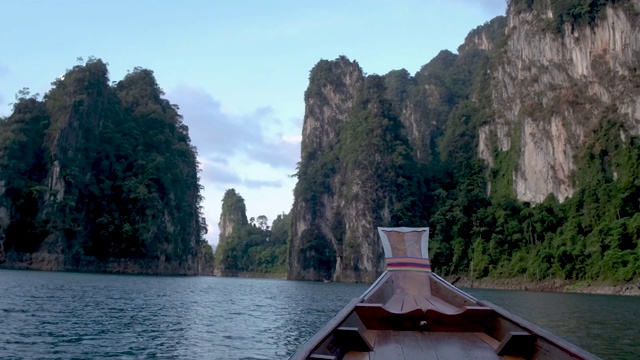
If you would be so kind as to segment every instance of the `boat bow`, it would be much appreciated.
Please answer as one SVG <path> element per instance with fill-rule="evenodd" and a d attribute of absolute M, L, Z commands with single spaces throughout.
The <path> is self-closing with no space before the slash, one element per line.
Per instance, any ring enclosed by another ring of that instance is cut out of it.
<path fill-rule="evenodd" d="M 354 360 L 405 359 L 530 359 L 597 359 L 597 357 L 540 328 L 492 304 L 480 301 L 458 289 L 431 271 L 428 253 L 429 228 L 396 228 L 380 227 L 378 231 L 384 250 L 387 269 L 364 294 L 347 305 L 328 322 L 293 355 L 290 359 L 349 359 Z"/>

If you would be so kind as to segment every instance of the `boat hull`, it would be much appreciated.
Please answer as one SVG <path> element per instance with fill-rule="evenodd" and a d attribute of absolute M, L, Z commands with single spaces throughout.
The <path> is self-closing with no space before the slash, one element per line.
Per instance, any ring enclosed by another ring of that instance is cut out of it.
<path fill-rule="evenodd" d="M 294 354 L 290 359 L 356 359 L 360 360 L 397 359 L 597 359 L 597 357 L 533 324 L 510 313 L 491 303 L 478 300 L 456 288 L 434 273 L 409 271 L 386 271 L 363 295 L 348 304 Z"/>

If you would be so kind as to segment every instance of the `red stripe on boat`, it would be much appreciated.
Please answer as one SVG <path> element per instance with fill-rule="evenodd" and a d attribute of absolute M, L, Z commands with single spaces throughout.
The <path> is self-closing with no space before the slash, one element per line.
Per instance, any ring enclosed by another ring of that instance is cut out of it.
<path fill-rule="evenodd" d="M 388 270 L 408 270 L 430 272 L 431 270 L 430 263 L 429 259 L 420 258 L 398 257 L 394 257 L 385 259 L 386 264 Z"/>

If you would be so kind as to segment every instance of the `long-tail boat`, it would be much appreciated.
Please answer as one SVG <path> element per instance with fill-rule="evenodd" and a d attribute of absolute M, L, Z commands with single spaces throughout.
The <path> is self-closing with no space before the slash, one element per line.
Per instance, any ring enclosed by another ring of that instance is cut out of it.
<path fill-rule="evenodd" d="M 404 228 L 378 228 L 385 254 L 386 270 L 364 294 L 347 305 L 330 320 L 289 359 L 361 360 L 482 359 L 597 359 L 597 357 L 549 332 L 488 302 L 478 300 L 455 287 L 431 271 L 428 253 L 429 228 Z"/>

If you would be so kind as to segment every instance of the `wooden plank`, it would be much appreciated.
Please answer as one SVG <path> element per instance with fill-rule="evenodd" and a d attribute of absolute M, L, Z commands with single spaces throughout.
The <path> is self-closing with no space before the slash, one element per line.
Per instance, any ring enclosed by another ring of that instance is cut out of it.
<path fill-rule="evenodd" d="M 430 296 L 425 299 L 430 302 L 434 305 L 435 309 L 443 313 L 448 314 L 456 313 L 461 311 L 461 308 L 447 302 L 441 299 L 434 296 Z"/>
<path fill-rule="evenodd" d="M 496 360 L 501 359 L 490 346 L 479 338 L 473 333 L 444 333 L 436 332 L 434 333 L 427 333 L 430 339 L 431 344 L 439 359 L 452 359 L 469 360 L 473 359 L 482 360 Z"/>
<path fill-rule="evenodd" d="M 358 352 L 350 351 L 352 352 L 347 352 L 343 358 L 343 360 L 370 360 L 370 357 L 368 352 Z"/>
<path fill-rule="evenodd" d="M 494 360 L 501 359 L 501 357 L 497 355 L 492 347 L 472 333 L 460 333 L 459 336 L 460 345 L 469 355 L 471 359 L 484 360 Z"/>
<path fill-rule="evenodd" d="M 438 357 L 435 351 L 431 345 L 430 339 L 421 332 L 410 331 L 401 332 L 401 342 L 403 353 L 405 360 L 438 360 Z"/>
<path fill-rule="evenodd" d="M 375 347 L 376 340 L 378 332 L 378 330 L 370 330 L 368 329 L 363 332 L 363 335 L 372 346 Z"/>
<path fill-rule="evenodd" d="M 447 359 L 466 360 L 470 359 L 469 354 L 463 349 L 460 346 L 457 333 L 423 333 L 428 337 L 430 346 L 435 353 L 438 359 Z"/>
<path fill-rule="evenodd" d="M 402 306 L 404 299 L 404 294 L 395 294 L 384 306 L 390 310 L 397 312 L 401 312 L 402 310 Z"/>
<path fill-rule="evenodd" d="M 466 306 L 477 305 L 477 301 L 463 292 L 452 286 L 447 282 L 436 275 L 432 273 L 431 280 L 431 295 L 456 308 L 460 308 Z"/>
<path fill-rule="evenodd" d="M 423 296 L 422 295 L 418 295 L 414 297 L 414 298 L 419 308 L 425 311 L 429 309 L 435 309 L 435 306 L 430 302 Z"/>
<path fill-rule="evenodd" d="M 485 333 L 481 332 L 475 332 L 474 334 L 479 337 L 479 338 L 485 342 L 494 349 L 496 349 L 500 344 L 500 342 L 489 335 Z"/>
<path fill-rule="evenodd" d="M 431 309 L 426 311 L 426 317 L 429 331 L 467 332 L 484 332 L 495 319 L 497 315 L 491 308 L 485 307 L 469 307 L 457 313 L 451 314 L 447 314 Z"/>
<path fill-rule="evenodd" d="M 473 333 L 485 342 L 494 349 L 496 349 L 500 344 L 500 342 L 489 335 L 485 333 L 479 332 Z M 505 360 L 525 360 L 524 358 L 516 356 L 504 355 L 501 357 Z"/>
<path fill-rule="evenodd" d="M 395 331 L 380 331 L 377 337 L 374 351 L 370 353 L 370 360 L 405 360 L 402 349 L 399 332 Z"/>
<path fill-rule="evenodd" d="M 379 304 L 358 304 L 354 310 L 367 329 L 376 330 L 419 330 L 419 326 L 421 321 L 425 320 L 425 315 L 423 311 L 418 309 L 405 313 L 399 313 L 393 312 L 387 308 Z"/>
<path fill-rule="evenodd" d="M 334 335 L 338 340 L 345 352 L 351 351 L 364 352 L 368 352 L 373 350 L 373 345 L 369 343 L 368 339 L 364 337 L 360 329 L 356 327 L 342 327 L 338 327 L 334 332 Z"/>
<path fill-rule="evenodd" d="M 394 287 L 396 293 L 411 294 L 409 295 L 429 294 L 429 273 L 425 272 L 407 271 L 392 271 L 392 276 Z"/>
<path fill-rule="evenodd" d="M 418 309 L 405 313 L 395 313 L 379 304 L 358 304 L 355 310 L 358 315 L 367 329 L 376 330 L 420 330 L 420 323 L 426 319 L 423 311 Z"/>
<path fill-rule="evenodd" d="M 309 360 L 334 360 L 338 359 L 336 357 L 332 355 L 327 355 L 313 354 L 308 357 Z"/>
<path fill-rule="evenodd" d="M 415 295 L 405 294 L 404 299 L 402 307 L 402 312 L 409 312 L 420 308 L 417 304 L 416 300 L 415 299 Z"/>
<path fill-rule="evenodd" d="M 393 295 L 394 291 L 393 282 L 390 271 L 385 271 L 376 281 L 362 296 L 363 302 L 370 303 L 384 303 L 388 301 Z"/>

